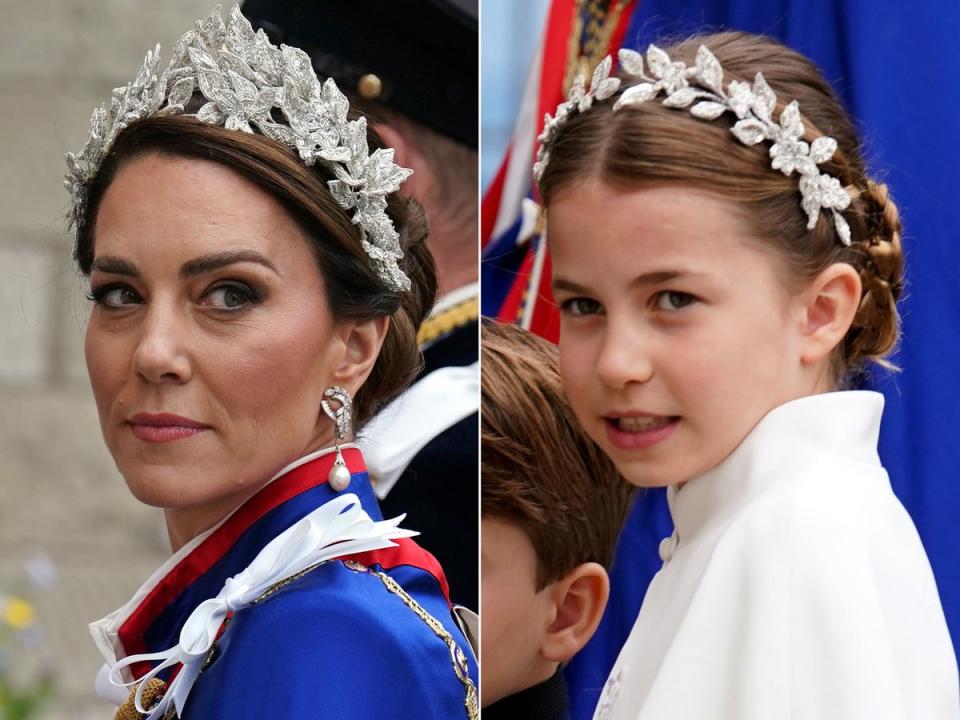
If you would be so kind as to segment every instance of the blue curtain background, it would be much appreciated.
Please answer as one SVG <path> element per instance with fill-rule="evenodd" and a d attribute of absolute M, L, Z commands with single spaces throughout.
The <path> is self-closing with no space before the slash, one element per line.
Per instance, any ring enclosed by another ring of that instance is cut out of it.
<path fill-rule="evenodd" d="M 772 35 L 816 61 L 859 123 L 873 177 L 887 182 L 902 214 L 907 265 L 907 294 L 901 305 L 904 338 L 893 360 L 903 369 L 900 374 L 876 374 L 867 384 L 887 397 L 879 450 L 896 492 L 915 521 L 932 564 L 956 649 L 960 634 L 960 559 L 957 524 L 960 519 L 960 381 L 960 249 L 960 153 L 956 137 L 960 131 L 960 5 L 956 0 L 913 2 L 884 0 L 640 0 L 623 44 L 640 50 L 660 38 L 681 36 L 704 30 L 737 29 Z M 647 584 L 660 565 L 656 544 L 672 530 L 663 491 L 654 490 L 638 499 L 620 543 L 612 579 L 614 593 L 599 632 L 567 669 L 575 718 L 590 718 L 606 676 L 637 615 Z"/>

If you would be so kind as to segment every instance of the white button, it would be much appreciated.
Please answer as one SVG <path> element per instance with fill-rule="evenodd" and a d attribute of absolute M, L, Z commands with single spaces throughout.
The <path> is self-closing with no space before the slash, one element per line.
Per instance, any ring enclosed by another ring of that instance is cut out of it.
<path fill-rule="evenodd" d="M 671 536 L 663 538 L 659 544 L 658 550 L 661 560 L 665 563 L 671 560 L 676 550 L 678 543 L 678 536 L 674 532 Z"/>

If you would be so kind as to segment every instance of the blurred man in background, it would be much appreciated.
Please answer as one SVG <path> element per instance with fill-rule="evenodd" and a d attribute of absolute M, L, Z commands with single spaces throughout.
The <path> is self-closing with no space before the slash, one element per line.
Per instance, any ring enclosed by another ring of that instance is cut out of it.
<path fill-rule="evenodd" d="M 387 145 L 396 150 L 396 164 L 415 170 L 404 188 L 425 207 L 430 225 L 429 245 L 438 266 L 439 300 L 418 335 L 426 363 L 416 383 L 367 425 L 360 439 L 385 517 L 408 513 L 404 525 L 421 532 L 420 543 L 437 556 L 446 574 L 454 603 L 478 608 L 478 403 L 479 399 L 477 270 L 478 264 L 478 64 L 477 0 L 427 0 L 392 2 L 368 0 L 246 0 L 242 12 L 274 42 L 295 45 L 309 52 L 320 79 L 332 76 L 354 107 L 366 113 Z"/>

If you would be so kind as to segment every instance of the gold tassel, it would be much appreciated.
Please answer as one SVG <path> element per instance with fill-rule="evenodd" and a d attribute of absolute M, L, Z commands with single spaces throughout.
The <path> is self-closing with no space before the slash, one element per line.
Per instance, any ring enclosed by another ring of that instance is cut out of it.
<path fill-rule="evenodd" d="M 145 685 L 142 695 L 142 706 L 149 709 L 162 699 L 167 689 L 167 685 L 164 681 L 157 678 L 151 678 Z M 126 701 L 117 709 L 114 720 L 141 720 L 144 716 L 136 710 L 135 703 L 135 697 L 138 686 L 134 686 L 131 691 Z"/>

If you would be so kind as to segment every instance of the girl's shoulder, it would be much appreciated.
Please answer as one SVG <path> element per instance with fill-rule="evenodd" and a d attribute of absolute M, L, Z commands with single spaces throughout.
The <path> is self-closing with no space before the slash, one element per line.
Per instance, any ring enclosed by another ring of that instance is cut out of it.
<path fill-rule="evenodd" d="M 936 589 L 930 565 L 913 521 L 893 491 L 888 476 L 882 466 L 815 458 L 786 472 L 792 476 L 760 493 L 733 515 L 716 538 L 716 554 L 748 573 L 782 578 L 786 593 L 806 586 L 805 596 L 809 598 L 815 587 L 822 593 L 872 594 L 881 586 L 884 597 L 890 596 L 886 589 L 906 583 L 910 585 L 908 592 L 936 599 Z"/>

